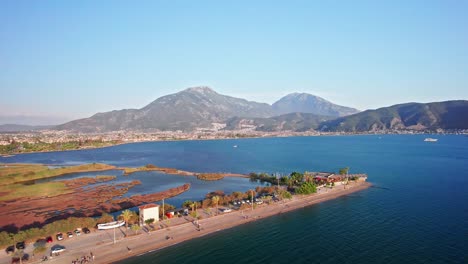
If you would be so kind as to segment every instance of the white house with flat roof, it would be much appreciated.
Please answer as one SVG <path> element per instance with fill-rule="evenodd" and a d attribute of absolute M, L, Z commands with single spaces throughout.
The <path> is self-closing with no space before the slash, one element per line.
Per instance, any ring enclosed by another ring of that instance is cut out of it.
<path fill-rule="evenodd" d="M 146 204 L 139 207 L 139 217 L 140 221 L 139 221 L 141 226 L 145 224 L 145 221 L 149 219 L 154 219 L 156 223 L 157 222 L 159 221 L 159 205 L 155 204 Z"/>

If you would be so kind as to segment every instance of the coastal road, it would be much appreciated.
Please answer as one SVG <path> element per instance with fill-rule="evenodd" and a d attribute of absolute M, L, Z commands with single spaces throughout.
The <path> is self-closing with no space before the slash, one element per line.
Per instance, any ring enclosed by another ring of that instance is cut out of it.
<path fill-rule="evenodd" d="M 70 263 L 74 260 L 79 259 L 83 256 L 88 255 L 92 252 L 96 257 L 94 263 L 109 263 L 117 261 L 133 256 L 153 251 L 185 241 L 239 225 L 245 223 L 258 220 L 273 215 L 279 214 L 318 203 L 368 188 L 371 184 L 365 182 L 350 186 L 345 189 L 339 187 L 332 190 L 322 191 L 316 194 L 305 196 L 296 196 L 291 200 L 281 202 L 277 202 L 270 205 L 262 205 L 253 210 L 235 211 L 228 213 L 199 220 L 202 229 L 199 231 L 194 223 L 181 220 L 186 223 L 171 226 L 179 221 L 172 221 L 168 227 L 150 233 L 146 233 L 124 237 L 123 232 L 116 228 L 115 232 L 117 241 L 113 244 L 113 230 L 99 231 L 71 238 L 66 238 L 60 243 L 53 242 L 52 245 L 59 244 L 64 246 L 68 249 L 60 255 L 49 260 L 48 263 Z M 6 263 L 10 263 L 12 257 L 7 257 L 5 251 L 0 260 L 0 264 Z M 39 263 L 42 256 L 35 256 L 34 261 L 29 261 L 26 263 Z M 33 245 L 29 244 L 26 249 L 26 253 L 31 254 Z M 205 214 L 200 209 L 199 214 Z M 131 230 L 128 234 L 134 234 Z M 122 231 L 126 227 L 121 227 Z"/>

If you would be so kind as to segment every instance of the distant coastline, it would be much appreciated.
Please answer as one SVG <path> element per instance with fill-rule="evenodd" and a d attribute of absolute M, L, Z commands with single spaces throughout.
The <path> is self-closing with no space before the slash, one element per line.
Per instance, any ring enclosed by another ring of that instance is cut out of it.
<path fill-rule="evenodd" d="M 397 131 L 392 130 L 388 131 L 366 132 L 320 132 L 316 131 L 298 132 L 287 131 L 281 132 L 260 132 L 256 131 L 244 132 L 238 132 L 232 131 L 220 133 L 206 133 L 162 132 L 145 133 L 141 132 L 126 132 L 124 138 L 120 138 L 115 135 L 120 135 L 121 132 L 98 134 L 68 134 L 68 140 L 56 139 L 48 134 L 47 140 L 42 139 L 41 144 L 63 144 L 74 142 L 89 140 L 95 140 L 98 138 L 103 142 L 99 145 L 88 145 L 71 149 L 59 149 L 41 150 L 37 151 L 25 149 L 22 145 L 25 144 L 34 145 L 35 143 L 30 140 L 32 136 L 28 133 L 9 134 L 8 138 L 13 136 L 17 139 L 15 144 L 21 144 L 20 148 L 7 152 L 5 146 L 9 144 L 5 139 L 5 135 L 0 133 L 0 157 L 5 158 L 20 154 L 58 152 L 92 149 L 98 149 L 128 144 L 148 142 L 162 142 L 185 141 L 210 140 L 229 140 L 253 138 L 270 138 L 293 137 L 328 136 L 351 136 L 374 135 L 398 135 L 402 134 L 409 135 L 444 135 L 448 134 L 463 135 L 468 135 L 468 131 L 463 130 L 449 131 L 414 131 L 410 130 L 406 131 Z M 35 139 L 40 138 L 40 134 L 35 133 Z"/>

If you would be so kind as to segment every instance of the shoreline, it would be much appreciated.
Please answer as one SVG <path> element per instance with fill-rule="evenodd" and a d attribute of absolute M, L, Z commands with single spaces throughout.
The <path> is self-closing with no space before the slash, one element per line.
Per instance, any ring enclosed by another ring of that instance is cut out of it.
<path fill-rule="evenodd" d="M 133 231 L 127 230 L 127 238 L 123 234 L 126 228 L 115 230 L 119 237 L 114 245 L 112 238 L 112 231 L 98 231 L 91 234 L 101 239 L 89 237 L 88 241 L 83 241 L 77 246 L 67 247 L 68 250 L 61 256 L 55 257 L 49 261 L 56 263 L 70 263 L 80 256 L 87 255 L 92 251 L 96 257 L 93 263 L 117 263 L 126 259 L 143 255 L 150 253 L 184 242 L 238 226 L 265 218 L 289 212 L 323 202 L 364 190 L 373 185 L 365 181 L 348 185 L 346 190 L 341 184 L 332 189 L 322 189 L 317 193 L 308 196 L 296 195 L 290 200 L 285 200 L 268 205 L 264 204 L 259 206 L 253 210 L 249 209 L 245 210 L 236 210 L 232 212 L 209 217 L 205 216 L 202 210 L 198 212 L 205 217 L 199 220 L 201 230 L 198 231 L 190 216 L 180 220 L 187 220 L 182 224 L 171 226 L 170 221 L 166 220 L 162 223 L 168 227 L 147 233 L 141 230 L 139 235 L 134 235 Z M 171 239 L 166 239 L 166 237 L 171 237 Z"/>
<path fill-rule="evenodd" d="M 336 131 L 336 134 L 325 134 L 295 135 L 275 135 L 255 136 L 235 137 L 205 138 L 189 139 L 185 138 L 177 139 L 146 140 L 136 141 L 129 141 L 121 142 L 104 146 L 94 147 L 86 147 L 77 149 L 59 150 L 33 151 L 29 152 L 9 153 L 4 153 L 0 154 L 0 158 L 6 158 L 13 157 L 17 155 L 37 153 L 65 152 L 71 151 L 75 151 L 95 149 L 99 149 L 129 144 L 151 142 L 166 142 L 189 141 L 203 141 L 230 140 L 248 139 L 271 138 L 279 138 L 302 137 L 311 137 L 344 136 L 369 136 L 376 135 L 374 136 L 391 135 L 449 135 L 451 134 L 456 135 L 460 135 L 455 133 L 416 133 L 412 134 L 388 133 L 358 133 L 342 134 Z"/>

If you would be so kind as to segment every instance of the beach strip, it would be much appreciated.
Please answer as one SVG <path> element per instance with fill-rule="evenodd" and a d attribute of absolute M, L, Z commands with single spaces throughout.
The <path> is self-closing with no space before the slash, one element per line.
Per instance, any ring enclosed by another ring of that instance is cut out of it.
<path fill-rule="evenodd" d="M 343 186 L 337 186 L 332 189 L 321 189 L 318 193 L 310 195 L 296 195 L 290 200 L 285 200 L 267 205 L 262 205 L 252 210 L 235 211 L 214 216 L 198 220 L 198 225 L 192 222 L 188 218 L 186 223 L 174 226 L 170 226 L 170 220 L 168 221 L 169 227 L 148 233 L 140 231 L 140 235 L 130 236 L 118 240 L 114 243 L 110 237 L 104 242 L 100 240 L 91 244 L 87 243 L 78 247 L 72 248 L 66 253 L 54 260 L 63 263 L 69 263 L 81 255 L 88 255 L 92 251 L 95 257 L 94 263 L 111 263 L 121 261 L 127 258 L 148 253 L 186 241 L 254 221 L 258 221 L 267 217 L 284 213 L 294 210 L 354 193 L 368 188 L 372 185 L 367 182 L 359 182 L 345 186 L 345 190 Z M 134 231 L 128 230 L 128 235 Z M 115 232 L 122 232 L 118 230 Z"/>

